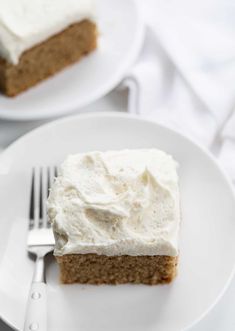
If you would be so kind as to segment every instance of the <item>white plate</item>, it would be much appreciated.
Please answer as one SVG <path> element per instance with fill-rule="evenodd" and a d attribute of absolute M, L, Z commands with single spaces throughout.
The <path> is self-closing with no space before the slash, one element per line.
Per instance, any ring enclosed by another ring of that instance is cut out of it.
<path fill-rule="evenodd" d="M 0 159 L 0 199 L 1 203 L 0 214 L 0 262 L 0 313 L 3 319 L 18 329 L 22 328 L 29 286 L 33 270 L 33 262 L 27 257 L 25 243 L 26 245 L 27 222 L 30 188 L 30 177 L 31 167 L 35 165 L 54 165 L 59 163 L 69 154 L 83 151 L 131 148 L 156 147 L 171 153 L 180 164 L 179 170 L 182 206 L 182 226 L 180 238 L 180 256 L 179 273 L 175 281 L 170 285 L 152 287 L 139 285 L 105 286 L 60 285 L 58 279 L 58 268 L 53 259 L 49 259 L 47 269 L 48 291 L 48 319 L 50 331 L 78 330 L 95 331 L 107 330 L 112 331 L 122 330 L 127 331 L 179 331 L 191 325 L 203 317 L 223 293 L 233 275 L 235 256 L 235 200 L 229 183 L 211 156 L 186 138 L 157 124 L 124 115 L 114 114 L 95 114 L 93 115 L 80 115 L 53 122 L 36 130 L 20 139 L 6 150 Z"/>
<path fill-rule="evenodd" d="M 14 98 L 9 98 L 0 94 L 0 118 L 12 120 L 31 120 L 44 119 L 68 114 L 82 107 L 104 95 L 115 87 L 124 76 L 127 70 L 137 57 L 142 43 L 144 31 L 142 19 L 135 0 L 120 0 L 116 1 L 104 0 L 97 0 L 97 20 L 100 34 L 99 39 L 99 45 L 97 50 L 74 65 L 51 78 L 43 82 Z"/>

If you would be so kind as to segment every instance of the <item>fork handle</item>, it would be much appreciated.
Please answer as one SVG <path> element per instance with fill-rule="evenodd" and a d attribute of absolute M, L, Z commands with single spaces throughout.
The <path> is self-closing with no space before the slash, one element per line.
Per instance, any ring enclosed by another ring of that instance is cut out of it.
<path fill-rule="evenodd" d="M 47 329 L 47 287 L 46 283 L 42 282 L 32 282 L 28 300 L 26 315 L 25 323 L 24 327 L 24 331 L 46 331 Z"/>

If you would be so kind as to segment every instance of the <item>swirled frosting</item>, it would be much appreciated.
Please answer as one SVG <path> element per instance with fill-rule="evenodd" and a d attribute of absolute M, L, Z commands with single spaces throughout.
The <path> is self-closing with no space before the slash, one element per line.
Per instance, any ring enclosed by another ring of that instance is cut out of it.
<path fill-rule="evenodd" d="M 68 156 L 60 168 L 60 172 L 51 190 L 48 201 L 48 215 L 53 227 L 55 238 L 55 255 L 96 253 L 110 256 L 119 255 L 159 255 L 178 256 L 178 234 L 180 219 L 177 164 L 170 155 L 156 149 L 142 150 L 127 150 L 104 152 L 93 152 Z"/>
<path fill-rule="evenodd" d="M 39 43 L 44 41 L 53 35 L 62 31 L 71 24 L 87 18 L 89 19 L 94 17 L 94 8 L 92 0 L 0 0 L 0 57 L 5 58 L 9 63 L 17 64 L 22 53 Z"/>

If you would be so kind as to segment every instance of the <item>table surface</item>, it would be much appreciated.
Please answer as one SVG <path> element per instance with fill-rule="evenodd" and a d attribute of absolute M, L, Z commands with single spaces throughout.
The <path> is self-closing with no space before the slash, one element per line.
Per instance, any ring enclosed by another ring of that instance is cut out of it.
<path fill-rule="evenodd" d="M 207 331 L 211 330 L 216 331 L 231 331 L 235 330 L 235 316 L 234 312 L 235 302 L 235 278 L 234 278 L 228 289 L 220 301 L 206 317 L 196 325 L 189 330 L 192 331 Z M 44 121 L 28 122 L 21 122 L 1 121 L 0 119 L 0 149 L 4 149 L 12 142 L 25 133 L 47 122 Z M 127 109 L 127 94 L 125 91 L 121 92 L 114 91 L 98 101 L 82 109 L 81 112 L 111 111 L 120 111 L 125 112 Z M 13 331 L 4 322 L 0 320 L 0 331 Z"/>

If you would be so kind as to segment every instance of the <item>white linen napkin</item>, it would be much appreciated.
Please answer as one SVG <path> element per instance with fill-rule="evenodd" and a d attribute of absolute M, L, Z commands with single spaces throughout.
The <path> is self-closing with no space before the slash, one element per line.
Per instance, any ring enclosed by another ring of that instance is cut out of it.
<path fill-rule="evenodd" d="M 219 160 L 222 166 L 224 166 L 231 176 L 234 183 L 235 185 L 235 110 L 234 110 L 221 133 L 222 146 L 221 147 L 219 156 Z"/>
<path fill-rule="evenodd" d="M 142 116 L 149 117 L 181 132 L 216 152 L 219 160 L 235 181 L 235 116 L 233 112 L 235 104 L 235 2 L 228 0 L 144 0 L 137 0 L 143 13 L 147 24 L 145 45 L 136 65 L 132 68 L 123 82 L 123 86 L 128 86 L 130 90 L 129 97 L 129 112 L 134 112 Z"/>

